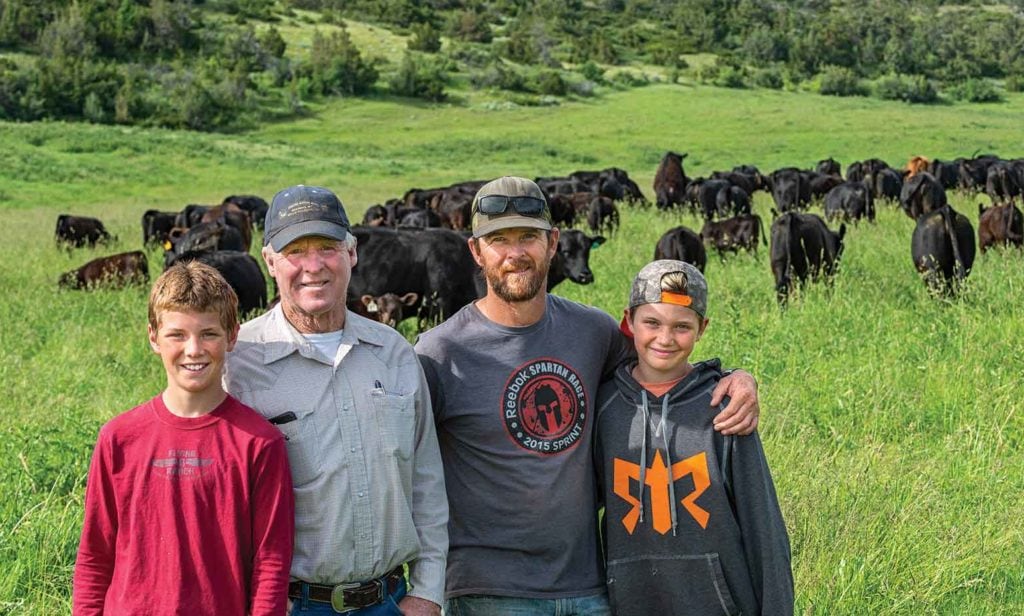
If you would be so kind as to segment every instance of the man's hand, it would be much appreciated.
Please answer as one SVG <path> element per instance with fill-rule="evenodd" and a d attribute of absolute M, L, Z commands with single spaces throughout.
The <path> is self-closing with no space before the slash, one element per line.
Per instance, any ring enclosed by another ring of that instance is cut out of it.
<path fill-rule="evenodd" d="M 753 432 L 758 425 L 759 411 L 759 403 L 757 395 L 757 384 L 753 376 L 743 370 L 737 370 L 721 379 L 712 394 L 711 406 L 716 407 L 727 395 L 730 399 L 729 403 L 714 419 L 714 429 L 726 435 L 747 435 Z"/>
<path fill-rule="evenodd" d="M 421 598 L 406 595 L 399 604 L 399 608 L 404 616 L 439 616 L 441 612 L 441 607 L 431 601 Z"/>

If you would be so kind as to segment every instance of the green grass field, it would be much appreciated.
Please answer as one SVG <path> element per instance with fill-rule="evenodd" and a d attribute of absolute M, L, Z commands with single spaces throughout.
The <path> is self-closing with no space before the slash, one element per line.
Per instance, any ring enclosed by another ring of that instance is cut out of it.
<path fill-rule="evenodd" d="M 310 106 L 310 116 L 243 134 L 217 135 L 55 123 L 0 125 L 0 289 L 0 414 L 4 415 L 0 492 L 0 613 L 45 615 L 70 611 L 70 582 L 82 516 L 83 483 L 95 434 L 103 421 L 158 392 L 164 374 L 145 341 L 145 288 L 86 293 L 57 291 L 57 275 L 96 256 L 141 246 L 140 214 L 150 207 L 174 211 L 189 203 L 217 203 L 227 194 L 252 193 L 266 197 L 295 182 L 335 188 L 357 219 L 366 207 L 409 189 L 506 174 L 537 176 L 616 166 L 626 169 L 650 198 L 652 177 L 664 151 L 690 152 L 686 170 L 691 177 L 749 162 L 766 171 L 785 165 L 807 167 L 830 155 L 843 162 L 878 156 L 897 166 L 915 153 L 945 159 L 981 152 L 1020 157 L 1020 123 L 1024 98 L 1015 94 L 1004 104 L 915 107 L 869 99 L 836 99 L 807 94 L 664 85 L 550 107 L 491 110 L 477 94 L 465 94 L 464 104 L 433 106 L 388 99 L 349 100 Z M 720 356 L 727 366 L 744 367 L 759 378 L 763 412 L 761 430 L 792 541 L 799 614 L 1018 614 L 1024 612 L 1024 484 L 1021 311 L 1024 300 L 1024 258 L 1019 251 L 998 251 L 979 256 L 963 299 L 933 300 L 917 277 L 908 255 L 912 221 L 893 207 L 881 206 L 878 222 L 849 228 L 843 263 L 833 289 L 810 287 L 783 313 L 776 307 L 766 245 L 758 257 L 708 258 L 711 328 L 696 349 L 700 357 Z M 622 229 L 591 256 L 596 283 L 585 287 L 565 282 L 555 292 L 620 315 L 632 275 L 651 257 L 657 236 L 677 223 L 700 228 L 695 217 L 624 208 Z M 54 247 L 52 236 L 57 213 L 99 216 L 120 239 L 110 248 L 67 253 Z M 976 222 L 978 197 L 950 196 L 955 207 Z M 769 219 L 770 197 L 757 194 L 756 210 Z M 151 251 L 151 273 L 159 273 L 160 254 Z"/>

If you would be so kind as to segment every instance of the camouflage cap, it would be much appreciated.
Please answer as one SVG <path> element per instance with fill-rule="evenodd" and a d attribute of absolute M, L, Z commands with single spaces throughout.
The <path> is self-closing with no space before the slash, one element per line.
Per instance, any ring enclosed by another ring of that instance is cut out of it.
<path fill-rule="evenodd" d="M 550 209 L 544 194 L 536 183 L 529 179 L 511 176 L 505 176 L 489 182 L 480 188 L 474 197 L 472 205 L 472 234 L 476 239 L 498 230 L 519 227 L 523 227 L 550 230 L 552 226 Z M 544 204 L 542 212 L 535 216 L 520 214 L 510 203 L 501 214 L 484 214 L 478 211 L 478 203 L 481 198 L 488 196 L 521 197 L 534 197 L 542 200 Z"/>
<path fill-rule="evenodd" d="M 690 308 L 699 314 L 702 318 L 706 316 L 708 290 L 706 280 L 700 271 L 694 266 L 686 262 L 674 260 L 656 260 L 643 267 L 633 280 L 628 307 L 631 310 L 643 304 L 656 303 L 669 303 Z M 662 291 L 662 282 L 666 275 L 682 274 L 685 293 Z"/>

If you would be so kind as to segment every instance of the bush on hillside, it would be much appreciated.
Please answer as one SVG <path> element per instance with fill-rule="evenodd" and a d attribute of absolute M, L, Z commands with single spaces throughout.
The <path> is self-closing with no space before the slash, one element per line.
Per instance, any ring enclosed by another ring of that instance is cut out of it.
<path fill-rule="evenodd" d="M 972 103 L 999 102 L 1003 100 L 1002 94 L 992 81 L 985 79 L 968 79 L 945 90 L 949 95 L 958 100 Z"/>
<path fill-rule="evenodd" d="M 446 97 L 444 87 L 447 81 L 447 76 L 441 65 L 432 59 L 406 52 L 398 71 L 390 78 L 388 82 L 392 92 L 400 96 L 422 99 L 435 102 L 443 101 Z"/>
<path fill-rule="evenodd" d="M 488 20 L 481 14 L 471 10 L 466 10 L 453 13 L 447 22 L 446 29 L 448 34 L 453 38 L 468 42 L 490 43 L 493 37 Z"/>
<path fill-rule="evenodd" d="M 540 94 L 556 96 L 564 96 L 567 91 L 567 87 L 566 83 L 557 71 L 549 70 L 543 70 L 534 78 L 532 90 Z"/>
<path fill-rule="evenodd" d="M 433 53 L 440 51 L 442 45 L 439 32 L 430 22 L 416 24 L 411 27 L 412 35 L 407 42 L 407 47 L 409 50 Z"/>
<path fill-rule="evenodd" d="M 892 74 L 880 78 L 875 85 L 875 93 L 877 97 L 886 100 L 898 100 L 910 103 L 933 103 L 938 101 L 938 94 L 934 85 L 926 77 L 919 75 L 906 75 Z"/>
<path fill-rule="evenodd" d="M 743 69 L 730 66 L 726 66 L 719 71 L 717 76 L 713 81 L 714 85 L 721 87 L 732 88 L 746 88 L 745 75 Z"/>
<path fill-rule="evenodd" d="M 498 60 L 481 70 L 472 72 L 469 79 L 472 86 L 477 89 L 494 88 L 511 91 L 527 91 L 526 78 L 519 70 Z"/>
<path fill-rule="evenodd" d="M 858 76 L 850 68 L 835 66 L 828 66 L 820 74 L 819 93 L 823 95 L 838 96 L 864 96 L 868 95 L 868 90 L 862 83 Z"/>
<path fill-rule="evenodd" d="M 580 66 L 578 70 L 587 80 L 597 83 L 600 83 L 604 81 L 604 71 L 602 68 L 592 61 L 588 61 Z"/>
<path fill-rule="evenodd" d="M 775 67 L 770 67 L 764 69 L 756 70 L 752 73 L 751 80 L 752 84 L 757 87 L 771 89 L 781 89 L 784 85 L 784 78 L 781 70 Z"/>
<path fill-rule="evenodd" d="M 327 37 L 318 31 L 313 35 L 310 57 L 307 63 L 300 65 L 297 70 L 300 77 L 309 77 L 313 93 L 322 95 L 331 94 L 356 95 L 368 92 L 378 78 L 378 72 L 371 62 L 365 61 L 357 47 L 353 44 L 347 30 L 343 28 Z"/>

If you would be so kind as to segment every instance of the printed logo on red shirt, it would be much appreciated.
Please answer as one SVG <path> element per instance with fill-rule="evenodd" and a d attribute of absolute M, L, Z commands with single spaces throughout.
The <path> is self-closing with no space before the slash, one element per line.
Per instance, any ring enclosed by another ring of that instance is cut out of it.
<path fill-rule="evenodd" d="M 195 478 L 201 476 L 204 468 L 213 464 L 213 458 L 200 458 L 196 450 L 189 450 L 169 449 L 166 458 L 154 458 L 151 465 L 157 469 L 157 475 L 174 479 L 183 478 Z"/>
<path fill-rule="evenodd" d="M 582 381 L 573 368 L 558 360 L 547 358 L 540 358 L 526 363 L 513 371 L 504 388 L 501 412 L 510 437 L 523 449 L 546 455 L 562 453 L 574 447 L 582 438 L 589 409 L 587 394 Z"/>

